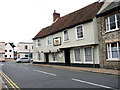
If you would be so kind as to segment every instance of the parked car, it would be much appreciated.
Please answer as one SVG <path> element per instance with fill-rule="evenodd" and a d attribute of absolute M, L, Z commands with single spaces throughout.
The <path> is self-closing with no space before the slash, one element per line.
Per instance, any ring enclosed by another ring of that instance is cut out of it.
<path fill-rule="evenodd" d="M 17 63 L 24 62 L 28 62 L 29 63 L 30 62 L 30 58 L 29 57 L 26 57 L 22 58 L 16 60 Z"/>

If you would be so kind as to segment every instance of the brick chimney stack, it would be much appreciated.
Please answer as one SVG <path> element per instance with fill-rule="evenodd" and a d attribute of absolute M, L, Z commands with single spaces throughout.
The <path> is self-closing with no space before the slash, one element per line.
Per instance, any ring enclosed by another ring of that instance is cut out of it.
<path fill-rule="evenodd" d="M 60 13 L 56 13 L 56 10 L 54 10 L 53 17 L 53 22 L 58 18 L 60 18 Z"/>

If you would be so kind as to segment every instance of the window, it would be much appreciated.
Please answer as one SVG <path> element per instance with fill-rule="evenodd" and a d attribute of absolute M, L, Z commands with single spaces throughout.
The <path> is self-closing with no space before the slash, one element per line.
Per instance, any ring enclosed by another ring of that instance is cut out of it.
<path fill-rule="evenodd" d="M 33 54 L 31 52 L 29 57 L 32 59 L 33 58 Z"/>
<path fill-rule="evenodd" d="M 7 52 L 7 50 L 4 51 Z"/>
<path fill-rule="evenodd" d="M 9 52 L 12 52 L 12 50 L 9 50 Z"/>
<path fill-rule="evenodd" d="M 29 54 L 27 53 L 26 52 L 25 57 L 29 57 Z"/>
<path fill-rule="evenodd" d="M 65 30 L 64 33 L 64 38 L 63 36 L 64 42 L 65 42 L 69 40 L 69 34 L 68 30 Z"/>
<path fill-rule="evenodd" d="M 117 42 L 113 43 L 108 43 L 107 46 L 107 58 L 110 59 L 116 59 L 120 58 L 120 42 Z"/>
<path fill-rule="evenodd" d="M 83 38 L 83 26 L 81 24 L 80 26 L 76 27 L 76 39 L 79 39 Z"/>
<path fill-rule="evenodd" d="M 3 56 L 3 54 L 0 54 L 0 58 L 4 57 Z"/>
<path fill-rule="evenodd" d="M 57 61 L 56 54 L 57 53 L 52 53 L 52 61 Z"/>
<path fill-rule="evenodd" d="M 28 49 L 28 46 L 26 44 L 25 49 Z"/>
<path fill-rule="evenodd" d="M 11 58 L 11 55 L 10 56 Z"/>
<path fill-rule="evenodd" d="M 40 60 L 41 60 L 41 55 L 38 51 L 37 55 L 37 59 Z"/>
<path fill-rule="evenodd" d="M 36 44 L 37 47 L 41 46 L 41 39 L 37 39 Z"/>
<path fill-rule="evenodd" d="M 119 20 L 118 15 L 114 14 L 116 15 L 111 15 L 113 16 L 108 17 L 105 19 L 106 23 L 106 31 L 111 31 L 118 30 L 119 26 Z"/>
<path fill-rule="evenodd" d="M 0 49 L 2 49 L 2 45 L 0 45 Z"/>
<path fill-rule="evenodd" d="M 78 49 L 74 49 L 75 62 L 80 62 L 81 61 L 80 54 L 80 48 L 76 48 Z"/>
<path fill-rule="evenodd" d="M 51 38 L 51 36 L 48 36 L 46 42 L 47 40 L 47 44 L 49 47 L 52 43 Z"/>
<path fill-rule="evenodd" d="M 33 45 L 32 48 L 33 50 Z"/>
<path fill-rule="evenodd" d="M 92 48 L 91 47 L 87 47 L 86 49 L 85 47 L 85 62 L 92 62 Z"/>
<path fill-rule="evenodd" d="M 7 55 L 4 56 L 7 57 Z"/>

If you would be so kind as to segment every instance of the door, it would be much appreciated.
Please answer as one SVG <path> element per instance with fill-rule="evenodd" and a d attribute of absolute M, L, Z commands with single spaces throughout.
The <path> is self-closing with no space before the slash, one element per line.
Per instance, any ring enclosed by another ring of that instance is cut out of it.
<path fill-rule="evenodd" d="M 65 55 L 65 64 L 66 66 L 70 66 L 70 49 L 64 49 Z"/>
<path fill-rule="evenodd" d="M 49 63 L 49 54 L 47 53 L 45 53 L 45 62 L 48 63 Z"/>

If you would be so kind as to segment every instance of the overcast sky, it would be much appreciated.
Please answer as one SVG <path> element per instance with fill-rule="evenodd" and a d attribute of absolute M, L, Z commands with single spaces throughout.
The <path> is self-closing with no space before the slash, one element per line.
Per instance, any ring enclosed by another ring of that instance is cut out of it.
<path fill-rule="evenodd" d="M 13 42 L 16 44 L 19 42 L 32 40 L 33 37 L 43 28 L 52 24 L 53 20 L 53 14 L 54 10 L 62 16 L 66 15 L 81 8 L 85 6 L 99 0 L 0 0 L 0 42 Z"/>

